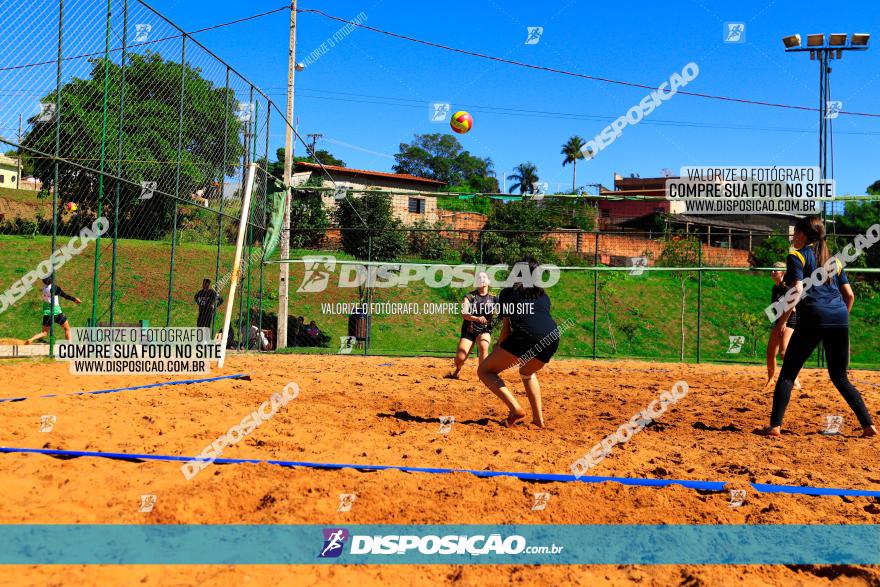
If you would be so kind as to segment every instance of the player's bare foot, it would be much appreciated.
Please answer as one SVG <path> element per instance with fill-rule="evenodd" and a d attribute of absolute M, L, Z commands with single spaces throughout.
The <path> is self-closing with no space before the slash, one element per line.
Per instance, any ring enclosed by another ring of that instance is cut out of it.
<path fill-rule="evenodd" d="M 537 420 L 533 419 L 532 422 L 534 425 L 540 428 L 544 428 L 544 424 L 543 420 Z"/>
<path fill-rule="evenodd" d="M 793 385 L 794 385 L 794 389 L 799 390 L 802 388 L 800 383 L 798 379 L 796 378 Z"/>
<path fill-rule="evenodd" d="M 516 423 L 525 418 L 526 414 L 525 414 L 524 410 L 520 409 L 516 411 L 511 411 L 506 420 L 506 427 L 512 428 Z"/>
<path fill-rule="evenodd" d="M 878 432 L 876 427 L 873 425 L 866 427 L 863 428 L 863 432 L 862 437 L 872 437 L 877 436 Z"/>
<path fill-rule="evenodd" d="M 451 372 L 443 376 L 444 378 L 449 379 L 456 379 L 456 380 L 460 379 L 460 377 L 459 373 L 455 372 Z"/>
<path fill-rule="evenodd" d="M 781 436 L 781 427 L 777 426 L 775 427 L 771 427 L 765 428 L 759 431 L 759 434 L 763 436 L 776 437 Z"/>

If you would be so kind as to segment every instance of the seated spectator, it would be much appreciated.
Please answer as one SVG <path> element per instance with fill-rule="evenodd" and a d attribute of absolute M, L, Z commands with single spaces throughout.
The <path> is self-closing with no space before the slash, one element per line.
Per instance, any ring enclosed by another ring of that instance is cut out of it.
<path fill-rule="evenodd" d="M 269 347 L 269 343 L 264 330 L 260 329 L 261 318 L 259 313 L 255 310 L 251 310 L 250 315 L 250 323 L 248 335 L 248 348 L 266 351 Z"/>
<path fill-rule="evenodd" d="M 269 342 L 264 331 L 259 329 L 257 325 L 252 323 L 250 327 L 249 340 L 249 349 L 253 350 L 255 349 L 264 351 L 269 350 Z"/>
<path fill-rule="evenodd" d="M 321 333 L 314 320 L 313 319 L 305 329 L 305 333 L 308 341 L 308 346 L 319 346 L 320 342 L 320 335 Z"/>
<path fill-rule="evenodd" d="M 303 315 L 296 318 L 296 325 L 293 336 L 294 346 L 307 346 L 306 341 L 304 319 Z"/>

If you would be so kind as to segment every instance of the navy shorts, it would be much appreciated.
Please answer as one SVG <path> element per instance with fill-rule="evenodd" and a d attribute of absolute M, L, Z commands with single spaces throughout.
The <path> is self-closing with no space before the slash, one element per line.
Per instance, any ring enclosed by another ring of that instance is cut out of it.
<path fill-rule="evenodd" d="M 548 340 L 542 344 L 541 342 L 545 337 L 535 338 L 528 336 L 518 336 L 514 332 L 500 343 L 500 347 L 520 359 L 524 359 L 528 356 L 535 358 L 545 363 L 549 363 L 551 359 L 558 349 L 559 341 L 558 337 L 553 340 Z"/>

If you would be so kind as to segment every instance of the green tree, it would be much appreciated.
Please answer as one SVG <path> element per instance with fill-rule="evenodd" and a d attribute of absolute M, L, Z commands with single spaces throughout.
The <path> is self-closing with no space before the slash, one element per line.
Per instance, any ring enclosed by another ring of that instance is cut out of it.
<path fill-rule="evenodd" d="M 290 248 L 320 248 L 326 237 L 326 232 L 331 224 L 322 199 L 321 192 L 315 191 L 297 191 L 292 192 L 290 222 Z M 312 178 L 302 187 L 321 187 L 322 181 L 318 178 Z M 283 162 L 283 152 L 281 158 Z"/>
<path fill-rule="evenodd" d="M 693 237 L 677 235 L 673 235 L 663 241 L 663 250 L 656 264 L 662 266 L 684 268 L 697 266 L 699 261 L 701 242 Z M 686 332 L 685 325 L 687 290 L 687 284 L 696 277 L 693 271 L 674 271 L 672 273 L 680 288 L 681 295 L 680 318 L 680 359 L 683 363 L 685 356 L 685 344 Z"/>
<path fill-rule="evenodd" d="M 579 229 L 585 231 L 593 231 L 596 225 L 596 207 L 589 204 L 586 200 L 563 198 L 550 198 L 542 201 L 542 209 L 551 216 L 553 224 L 558 228 L 566 228 Z"/>
<path fill-rule="evenodd" d="M 619 279 L 620 275 L 615 272 L 609 272 L 605 275 L 602 275 L 598 282 L 598 292 L 600 301 L 605 313 L 612 353 L 616 354 L 618 350 L 614 332 L 610 309 L 609 300 L 614 300 L 619 292 L 613 284 Z"/>
<path fill-rule="evenodd" d="M 241 134 L 243 123 L 236 115 L 237 100 L 235 94 L 203 78 L 200 69 L 165 60 L 158 53 L 128 54 L 125 71 L 125 108 L 122 129 L 122 157 L 121 176 L 129 182 L 120 182 L 119 236 L 154 239 L 168 232 L 175 209 L 175 200 L 158 194 L 151 199 L 140 200 L 140 181 L 155 181 L 157 190 L 186 199 L 202 189 L 207 196 L 220 197 L 216 188 L 223 177 L 240 174 L 243 149 Z M 117 64 L 94 58 L 88 77 L 74 77 L 63 86 L 61 92 L 60 150 L 62 158 L 98 170 L 102 137 L 105 65 L 109 68 L 107 107 L 105 171 L 117 174 L 117 134 L 120 118 L 121 67 Z M 63 162 L 59 165 L 60 197 L 76 201 L 82 213 L 94 215 L 97 207 L 99 174 Z M 24 146 L 44 153 L 55 153 L 55 120 L 36 116 L 28 120 L 32 127 L 23 140 Z M 28 170 L 42 181 L 46 191 L 53 188 L 54 164 L 49 158 L 33 157 L 28 160 Z M 115 182 L 107 177 L 104 182 L 105 211 L 114 198 Z M 183 76 L 184 108 L 181 128 L 179 118 L 181 78 Z M 53 92 L 41 98 L 43 103 L 55 103 Z M 183 150 L 177 152 L 179 131 Z M 178 192 L 177 163 L 180 159 Z"/>
<path fill-rule="evenodd" d="M 520 194 L 531 194 L 535 193 L 535 186 L 539 180 L 536 166 L 530 162 L 518 164 L 514 169 L 514 173 L 508 176 L 507 180 L 514 182 L 509 189 L 509 194 L 518 189 Z"/>
<path fill-rule="evenodd" d="M 854 235 L 860 234 L 864 235 L 871 226 L 880 223 L 880 204 L 876 202 L 864 202 L 848 201 L 845 206 L 845 214 L 836 218 L 836 232 L 842 236 L 830 236 L 832 252 L 840 252 L 844 246 L 853 242 Z M 866 249 L 858 259 L 848 263 L 849 267 L 863 267 L 880 268 L 880 246 L 875 245 Z M 880 280 L 880 274 L 863 274 L 862 280 L 876 283 Z M 869 193 L 880 195 L 880 179 L 868 188 Z"/>
<path fill-rule="evenodd" d="M 562 147 L 561 154 L 565 156 L 563 163 L 564 166 L 570 163 L 573 165 L 573 174 L 572 193 L 576 193 L 577 186 L 576 171 L 577 160 L 585 158 L 582 149 L 586 143 L 583 138 L 577 135 L 572 135 Z"/>
<path fill-rule="evenodd" d="M 344 251 L 359 259 L 369 259 L 375 261 L 392 261 L 397 259 L 406 251 L 407 245 L 406 235 L 401 221 L 394 216 L 391 199 L 381 193 L 369 191 L 355 198 L 349 193 L 345 199 L 338 202 L 333 218 L 342 231 L 342 244 Z"/>
<path fill-rule="evenodd" d="M 494 175 L 492 158 L 481 158 L 473 155 L 466 151 L 455 137 L 449 134 L 432 134 L 417 134 L 411 143 L 400 143 L 398 152 L 395 156 L 394 172 L 407 174 L 445 182 L 448 189 L 458 191 L 471 191 L 485 193 L 498 193 L 498 182 Z"/>
<path fill-rule="evenodd" d="M 785 262 L 791 245 L 787 237 L 777 233 L 773 233 L 757 246 L 753 248 L 751 261 L 755 267 L 770 267 L 777 262 Z"/>
<path fill-rule="evenodd" d="M 493 207 L 488 220 L 481 234 L 483 245 L 483 261 L 489 263 L 501 263 L 512 264 L 529 255 L 544 263 L 556 262 L 555 243 L 546 237 L 546 232 L 555 228 L 552 217 L 547 214 L 532 201 L 523 201 L 497 205 Z"/>
<path fill-rule="evenodd" d="M 757 357 L 758 336 L 764 331 L 765 325 L 768 323 L 765 316 L 753 313 L 745 312 L 740 315 L 740 323 L 747 331 L 752 344 L 752 351 L 753 357 Z"/>
<path fill-rule="evenodd" d="M 447 242 L 443 237 L 441 231 L 448 228 L 439 221 L 433 224 L 425 220 L 418 220 L 411 227 L 413 230 L 408 231 L 408 243 L 409 253 L 424 259 L 435 260 L 442 260 L 450 257 L 452 252 L 451 248 Z"/>

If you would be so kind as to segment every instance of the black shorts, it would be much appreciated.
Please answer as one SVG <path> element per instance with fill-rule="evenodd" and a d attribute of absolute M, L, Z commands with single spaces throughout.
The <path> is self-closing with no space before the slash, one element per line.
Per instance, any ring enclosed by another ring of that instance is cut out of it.
<path fill-rule="evenodd" d="M 491 334 L 491 325 L 480 325 L 476 323 L 468 321 L 465 321 L 462 325 L 460 338 L 475 342 L 479 335 L 484 334 Z"/>
<path fill-rule="evenodd" d="M 536 358 L 544 363 L 549 363 L 552 357 L 558 349 L 559 343 L 559 338 L 551 339 L 547 339 L 545 343 L 540 342 L 546 337 L 534 338 L 530 336 L 517 335 L 513 333 L 500 343 L 501 348 L 526 362 L 532 358 Z"/>
<path fill-rule="evenodd" d="M 54 316 L 54 320 L 57 325 L 63 326 L 68 320 L 64 313 L 61 313 Z M 50 326 L 52 319 L 53 318 L 47 315 L 43 315 L 42 320 L 42 326 L 45 327 Z"/>
<path fill-rule="evenodd" d="M 793 313 L 785 323 L 785 327 L 793 330 L 797 325 L 797 315 Z M 774 326 L 778 325 L 779 319 L 772 325 Z"/>

